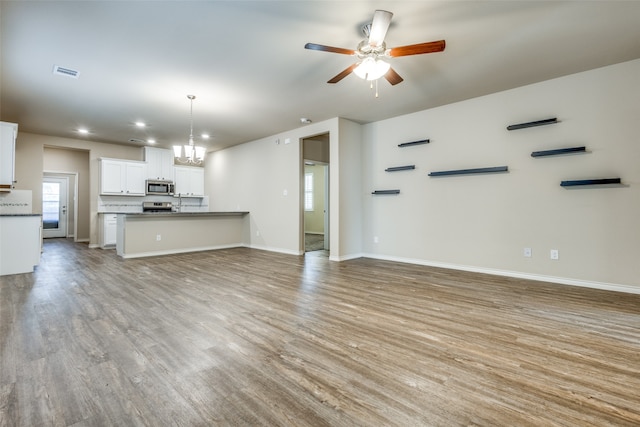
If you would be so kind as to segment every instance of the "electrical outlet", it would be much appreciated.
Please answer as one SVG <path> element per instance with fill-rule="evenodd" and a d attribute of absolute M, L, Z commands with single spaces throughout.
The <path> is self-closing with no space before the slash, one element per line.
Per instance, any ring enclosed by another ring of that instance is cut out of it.
<path fill-rule="evenodd" d="M 559 258 L 559 251 L 557 249 L 554 249 L 550 250 L 550 259 L 553 260 L 558 260 Z"/>
<path fill-rule="evenodd" d="M 378 236 L 374 236 L 373 238 L 373 242 L 376 243 L 380 242 L 379 241 L 379 240 Z"/>
<path fill-rule="evenodd" d="M 156 236 L 156 241 L 161 241 L 161 236 L 162 235 L 158 234 Z"/>
<path fill-rule="evenodd" d="M 528 258 L 532 257 L 532 249 L 530 248 L 526 248 L 526 246 L 523 250 L 523 255 Z"/>
<path fill-rule="evenodd" d="M 256 232 L 256 236 L 259 237 L 260 236 L 260 232 L 258 229 Z"/>

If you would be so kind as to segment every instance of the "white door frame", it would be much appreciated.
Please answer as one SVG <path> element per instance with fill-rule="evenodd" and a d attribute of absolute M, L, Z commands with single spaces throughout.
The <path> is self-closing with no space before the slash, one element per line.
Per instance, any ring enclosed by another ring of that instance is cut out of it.
<path fill-rule="evenodd" d="M 330 241 L 329 224 L 329 164 L 324 163 L 324 168 L 324 223 L 324 250 L 329 250 L 330 247 L 329 242 Z"/>
<path fill-rule="evenodd" d="M 69 206 L 69 200 L 72 200 L 73 206 L 73 211 L 74 215 L 72 224 L 74 241 L 78 242 L 78 196 L 78 172 L 56 171 L 43 171 L 43 181 L 48 178 L 65 178 L 67 181 L 67 206 Z M 72 189 L 69 188 L 68 182 L 70 177 L 74 177 L 73 182 L 74 184 Z M 69 236 L 69 224 L 67 218 L 67 223 L 66 236 Z"/>
<path fill-rule="evenodd" d="M 327 131 L 319 134 L 311 135 L 299 138 L 300 150 L 299 149 L 300 159 L 300 169 L 299 208 L 299 215 L 300 221 L 299 234 L 300 254 L 305 254 L 305 220 L 304 200 L 305 164 L 304 140 L 312 138 L 314 136 L 327 134 L 331 133 Z M 330 228 L 330 172 L 331 165 L 330 162 L 325 162 L 313 160 L 316 165 L 323 165 L 325 168 L 325 177 L 324 184 L 325 188 L 324 201 L 324 250 L 330 250 L 330 241 L 331 237 Z"/>

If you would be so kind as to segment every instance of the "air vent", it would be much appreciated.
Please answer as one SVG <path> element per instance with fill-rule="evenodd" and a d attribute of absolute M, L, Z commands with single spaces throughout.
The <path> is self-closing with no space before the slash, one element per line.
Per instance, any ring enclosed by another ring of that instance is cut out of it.
<path fill-rule="evenodd" d="M 76 78 L 76 80 L 79 76 L 79 71 L 54 65 L 53 72 L 55 74 L 69 77 Z"/>
<path fill-rule="evenodd" d="M 144 144 L 145 142 L 144 140 L 132 138 L 128 140 L 130 141 L 128 142 L 136 143 L 140 143 Z"/>

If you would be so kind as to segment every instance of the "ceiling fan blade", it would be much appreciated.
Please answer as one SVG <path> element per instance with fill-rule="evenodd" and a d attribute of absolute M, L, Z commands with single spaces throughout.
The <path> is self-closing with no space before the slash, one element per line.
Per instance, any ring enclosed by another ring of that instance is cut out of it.
<path fill-rule="evenodd" d="M 355 63 L 344 70 L 328 81 L 327 83 L 337 83 L 347 76 L 356 68 L 358 64 L 356 63 Z"/>
<path fill-rule="evenodd" d="M 383 10 L 376 10 L 374 14 L 369 36 L 369 45 L 373 47 L 377 47 L 383 43 L 393 15 L 393 13 Z"/>
<path fill-rule="evenodd" d="M 385 79 L 392 85 L 395 85 L 402 82 L 403 78 L 392 68 L 390 68 L 388 72 L 384 75 Z"/>
<path fill-rule="evenodd" d="M 436 41 L 423 43 L 392 48 L 389 51 L 388 55 L 392 57 L 408 56 L 409 55 L 422 54 L 440 52 L 445 49 L 445 40 Z"/>
<path fill-rule="evenodd" d="M 307 43 L 304 48 L 306 49 L 329 52 L 342 54 L 349 55 L 354 55 L 355 51 L 354 50 L 342 48 L 323 45 L 312 43 Z"/>

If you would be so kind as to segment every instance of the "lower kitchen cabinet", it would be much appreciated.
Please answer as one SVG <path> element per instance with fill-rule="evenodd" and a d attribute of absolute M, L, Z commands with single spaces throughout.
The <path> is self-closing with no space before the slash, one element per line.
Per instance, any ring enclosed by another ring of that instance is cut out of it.
<path fill-rule="evenodd" d="M 33 272 L 35 267 L 39 264 L 42 246 L 42 216 L 38 214 L 26 214 L 24 215 L 0 215 L 0 276 Z"/>
<path fill-rule="evenodd" d="M 117 214 L 100 214 L 100 228 L 99 243 L 101 248 L 111 248 L 115 247 L 116 243 L 117 229 Z"/>

